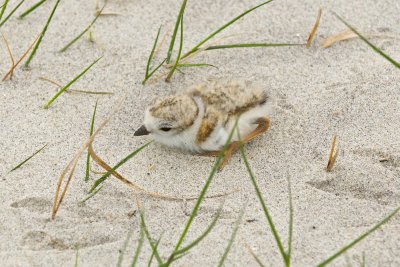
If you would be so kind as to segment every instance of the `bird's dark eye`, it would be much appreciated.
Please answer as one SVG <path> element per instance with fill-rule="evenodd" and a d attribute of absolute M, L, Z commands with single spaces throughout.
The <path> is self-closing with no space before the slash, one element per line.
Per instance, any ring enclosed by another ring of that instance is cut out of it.
<path fill-rule="evenodd" d="M 171 128 L 169 127 L 163 127 L 159 129 L 165 132 L 167 132 L 171 130 Z"/>

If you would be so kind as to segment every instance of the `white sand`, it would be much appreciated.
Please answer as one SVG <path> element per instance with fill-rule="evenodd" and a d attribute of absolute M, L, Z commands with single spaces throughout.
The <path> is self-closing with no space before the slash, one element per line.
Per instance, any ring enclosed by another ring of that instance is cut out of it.
<path fill-rule="evenodd" d="M 359 40 L 339 43 L 326 50 L 320 49 L 319 41 L 346 28 L 328 10 L 335 10 L 364 32 L 399 36 L 400 2 L 395 0 L 319 1 L 279 0 L 259 9 L 222 33 L 220 37 L 239 34 L 224 42 L 304 42 L 314 22 L 318 8 L 322 6 L 325 10 L 315 41 L 309 51 L 302 47 L 245 49 L 209 51 L 192 62 L 216 64 L 219 68 L 186 69 L 184 75 L 177 72 L 170 84 L 160 81 L 145 86 L 141 85 L 148 56 L 159 25 L 163 24 L 163 33 L 172 29 L 181 1 L 111 1 L 106 9 L 122 15 L 100 17 L 93 30 L 94 45 L 83 38 L 62 54 L 56 52 L 92 20 L 95 5 L 94 1 L 62 1 L 29 70 L 16 69 L 13 80 L 0 83 L 0 234 L 0 260 L 2 266 L 72 266 L 75 258 L 75 245 L 80 244 L 79 266 L 115 266 L 120 249 L 129 230 L 134 231 L 122 266 L 128 266 L 139 238 L 138 218 L 129 216 L 136 208 L 131 191 L 116 179 L 109 179 L 101 192 L 82 207 L 79 203 L 91 185 L 84 182 L 85 158 L 81 159 L 64 202 L 55 220 L 49 218 L 58 175 L 88 136 L 89 122 L 97 96 L 63 93 L 48 110 L 41 108 L 56 91 L 56 87 L 37 78 L 44 76 L 65 84 L 98 57 L 104 55 L 103 59 L 88 72 L 72 87 L 84 90 L 112 91 L 114 96 L 99 96 L 97 126 L 123 97 L 125 105 L 95 141 L 94 148 L 111 166 L 145 142 L 147 138 L 135 138 L 132 133 L 141 123 L 144 108 L 153 98 L 181 90 L 208 77 L 217 77 L 252 80 L 263 85 L 276 99 L 277 106 L 269 132 L 246 146 L 246 151 L 279 233 L 286 244 L 288 225 L 287 176 L 292 180 L 295 216 L 293 255 L 293 266 L 315 265 L 345 245 L 400 205 L 400 137 L 399 133 L 400 101 L 400 72 Z M 244 246 L 247 242 L 267 266 L 280 266 L 282 261 L 240 156 L 236 154 L 224 171 L 216 175 L 208 194 L 223 193 L 238 187 L 241 191 L 226 198 L 221 218 L 210 235 L 175 265 L 180 266 L 215 266 L 226 245 L 242 204 L 249 200 L 244 219 L 226 265 L 231 266 L 257 265 Z M 214 159 L 186 154 L 157 145 L 152 145 L 119 169 L 122 174 L 151 191 L 178 196 L 197 196 L 211 169 Z M 185 45 L 186 51 L 209 33 L 254 4 L 249 1 L 188 1 L 185 17 Z M 143 198 L 148 226 L 154 238 L 164 234 L 159 249 L 163 257 L 168 256 L 182 231 L 194 202 L 183 203 Z M 386 225 L 347 253 L 349 262 L 357 267 L 364 251 L 368 266 L 400 266 L 400 217 L 396 216 Z M 23 21 L 13 17 L 0 29 L 8 39 L 13 55 L 18 58 L 41 30 L 55 2 L 50 1 Z M 221 203 L 221 199 L 209 199 L 203 203 L 186 240 L 191 241 L 204 230 Z M 332 137 L 336 132 L 341 152 L 332 173 L 324 172 Z M 375 38 L 374 42 L 395 58 L 400 59 L 399 40 Z M 10 169 L 46 143 L 50 143 L 47 148 L 18 170 L 9 173 Z M 3 43 L 0 55 L 0 73 L 5 73 L 11 65 Z M 146 265 L 151 251 L 147 242 L 139 262 Z M 347 262 L 344 256 L 332 263 L 340 267 Z M 17 14 L 32 4 L 29 0 Z"/>

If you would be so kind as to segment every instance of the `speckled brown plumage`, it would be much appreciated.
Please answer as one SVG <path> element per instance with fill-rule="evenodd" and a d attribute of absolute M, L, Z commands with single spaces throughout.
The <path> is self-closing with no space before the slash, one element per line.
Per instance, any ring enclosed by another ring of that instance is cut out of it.
<path fill-rule="evenodd" d="M 169 96 L 155 102 L 150 109 L 150 113 L 155 117 L 178 122 L 177 123 L 177 127 L 183 130 L 192 125 L 197 116 L 198 112 L 198 108 L 194 100 L 190 96 L 186 95 L 176 95 L 174 96 Z"/>
<path fill-rule="evenodd" d="M 218 121 L 220 121 L 224 124 L 227 122 L 230 116 L 238 115 L 249 110 L 251 108 L 264 103 L 267 101 L 267 96 L 263 89 L 253 88 L 244 83 L 234 82 L 227 82 L 223 83 L 215 81 L 209 83 L 198 85 L 190 90 L 190 95 L 201 98 L 205 106 L 205 114 L 198 133 L 197 136 L 197 142 L 200 143 L 205 141 L 209 137 Z"/>

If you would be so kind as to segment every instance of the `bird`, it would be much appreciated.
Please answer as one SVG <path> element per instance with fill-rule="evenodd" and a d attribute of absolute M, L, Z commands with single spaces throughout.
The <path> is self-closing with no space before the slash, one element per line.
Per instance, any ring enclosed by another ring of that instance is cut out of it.
<path fill-rule="evenodd" d="M 239 135 L 233 134 L 231 141 L 225 149 L 223 159 L 219 167 L 220 170 L 227 164 L 234 152 L 240 148 L 240 144 L 246 143 L 267 131 L 270 125 L 270 117 L 273 107 L 271 97 L 261 88 L 247 81 L 217 80 L 213 79 L 193 86 L 184 92 L 155 99 L 145 110 L 143 125 L 134 132 L 134 136 L 151 135 L 156 142 L 196 154 L 211 156 L 217 156 L 224 147 L 237 120 L 237 129 Z"/>

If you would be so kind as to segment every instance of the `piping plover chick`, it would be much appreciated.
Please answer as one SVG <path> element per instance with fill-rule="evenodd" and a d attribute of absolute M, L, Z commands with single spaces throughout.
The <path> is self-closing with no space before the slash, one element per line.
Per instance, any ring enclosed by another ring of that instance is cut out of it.
<path fill-rule="evenodd" d="M 238 116 L 239 116 L 237 127 L 243 143 L 247 142 L 268 130 L 270 122 L 269 117 L 273 105 L 265 91 L 244 82 L 224 81 L 226 82 L 211 81 L 196 86 L 184 93 L 168 96 L 154 101 L 145 111 L 144 124 L 133 135 L 138 136 L 151 134 L 157 142 L 173 147 L 204 155 L 216 156 L 225 144 Z M 220 168 L 224 167 L 229 160 L 233 152 L 239 148 L 239 141 L 236 132 L 232 137 L 231 142 L 225 152 Z"/>

